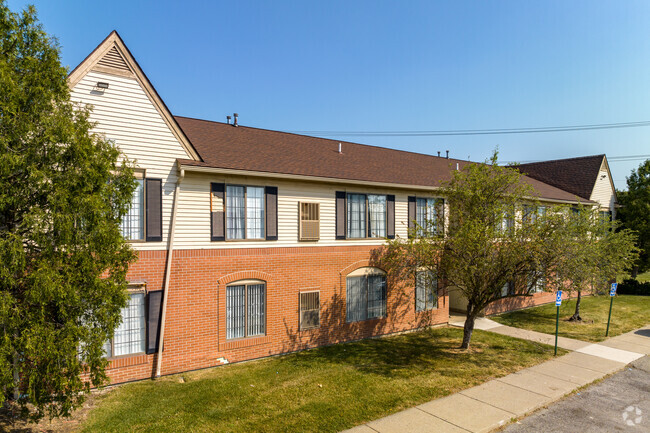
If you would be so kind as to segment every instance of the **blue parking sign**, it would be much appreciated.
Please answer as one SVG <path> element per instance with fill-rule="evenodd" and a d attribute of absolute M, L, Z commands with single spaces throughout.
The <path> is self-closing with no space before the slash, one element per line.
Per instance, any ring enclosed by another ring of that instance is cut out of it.
<path fill-rule="evenodd" d="M 611 284 L 610 297 L 611 297 L 615 296 L 617 288 L 617 283 L 613 283 Z"/>
<path fill-rule="evenodd" d="M 556 301 L 555 305 L 559 307 L 560 305 L 561 307 L 562 299 L 562 290 L 558 290 L 557 293 L 556 297 Z"/>

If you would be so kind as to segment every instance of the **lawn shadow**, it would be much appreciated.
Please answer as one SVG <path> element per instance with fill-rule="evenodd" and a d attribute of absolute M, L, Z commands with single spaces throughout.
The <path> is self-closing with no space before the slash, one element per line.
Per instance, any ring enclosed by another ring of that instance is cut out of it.
<path fill-rule="evenodd" d="M 384 317 L 348 323 L 346 315 L 346 274 L 341 273 L 341 282 L 329 292 L 335 293 L 328 299 L 321 299 L 320 312 L 320 324 L 316 329 L 301 330 L 285 318 L 283 322 L 285 330 L 285 341 L 282 352 L 287 353 L 312 348 L 333 345 L 339 343 L 356 341 L 379 336 L 427 328 L 440 323 L 440 317 L 437 309 L 415 312 L 415 279 L 386 270 L 387 291 L 386 313 Z M 309 357 L 323 357 L 325 361 L 346 363 L 362 370 L 388 375 L 397 369 L 411 367 L 421 361 L 425 353 L 429 356 L 435 353 L 442 353 L 442 349 L 434 347 L 425 337 L 418 338 L 414 337 L 407 341 L 398 337 L 359 343 L 353 352 L 345 350 L 346 346 L 326 348 L 320 351 L 309 352 Z M 386 269 L 383 259 L 383 247 L 373 249 L 368 265 L 380 269 Z M 439 308 L 445 308 L 446 296 L 445 288 L 438 290 Z M 455 344 L 449 343 L 450 348 Z"/>

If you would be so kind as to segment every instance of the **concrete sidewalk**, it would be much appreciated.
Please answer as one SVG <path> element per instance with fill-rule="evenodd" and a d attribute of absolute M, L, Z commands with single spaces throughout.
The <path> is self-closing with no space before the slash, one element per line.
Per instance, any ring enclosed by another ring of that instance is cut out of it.
<path fill-rule="evenodd" d="M 551 403 L 578 388 L 620 370 L 627 364 L 650 352 L 650 326 L 610 339 L 602 343 L 594 344 L 566 338 L 558 340 L 558 345 L 574 352 L 483 384 L 356 427 L 346 431 L 351 433 L 434 432 L 488 432 Z M 554 345 L 554 336 L 503 326 L 489 319 L 477 319 L 475 328 Z M 450 325 L 463 327 L 463 321 L 454 320 Z"/>

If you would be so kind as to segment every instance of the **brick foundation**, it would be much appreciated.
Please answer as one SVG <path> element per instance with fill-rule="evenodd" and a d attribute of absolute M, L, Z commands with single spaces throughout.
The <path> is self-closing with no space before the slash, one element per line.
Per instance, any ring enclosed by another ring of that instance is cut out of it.
<path fill-rule="evenodd" d="M 414 286 L 388 281 L 387 300 L 387 317 L 346 324 L 345 310 L 346 275 L 358 268 L 371 265 L 372 250 L 378 247 L 358 246 L 338 246 L 334 247 L 267 248 L 213 250 L 174 250 L 171 273 L 162 367 L 162 374 L 170 374 L 222 364 L 221 358 L 235 362 L 295 351 L 324 345 L 410 330 L 448 322 L 448 296 L 440 289 L 438 309 L 415 313 Z M 229 283 L 244 279 L 258 279 L 266 282 L 267 304 L 266 336 L 226 341 L 225 288 Z M 134 380 L 150 378 L 155 374 L 155 355 L 142 354 L 112 360 L 107 372 L 113 384 Z M 131 266 L 128 275 L 129 281 L 146 281 L 148 290 L 161 290 L 163 281 L 166 251 L 141 251 L 137 262 Z M 299 331 L 299 292 L 320 290 L 321 322 L 319 329 Z"/>

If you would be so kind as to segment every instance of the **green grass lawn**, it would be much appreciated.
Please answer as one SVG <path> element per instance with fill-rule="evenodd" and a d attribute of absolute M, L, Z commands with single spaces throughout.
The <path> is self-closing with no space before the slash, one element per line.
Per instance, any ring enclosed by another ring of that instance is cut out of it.
<path fill-rule="evenodd" d="M 571 322 L 567 319 L 573 315 L 575 309 L 576 299 L 563 301 L 560 311 L 559 335 L 580 340 L 597 342 L 605 339 L 610 300 L 609 295 L 583 297 L 581 303 L 581 315 L 583 323 Z M 614 298 L 609 336 L 615 336 L 642 327 L 650 322 L 650 296 L 641 296 L 621 295 Z M 555 334 L 556 312 L 555 303 L 502 314 L 490 318 L 504 325 L 527 329 L 549 334 Z"/>
<path fill-rule="evenodd" d="M 553 347 L 480 331 L 474 331 L 471 350 L 467 351 L 458 350 L 463 330 L 454 328 L 439 328 L 419 332 L 332 346 L 251 362 L 237 364 L 121 386 L 98 399 L 97 406 L 82 425 L 82 431 L 95 432 L 153 431 L 161 432 L 196 431 L 231 432 L 268 432 L 285 431 L 336 432 L 522 369 L 553 357 Z"/>

